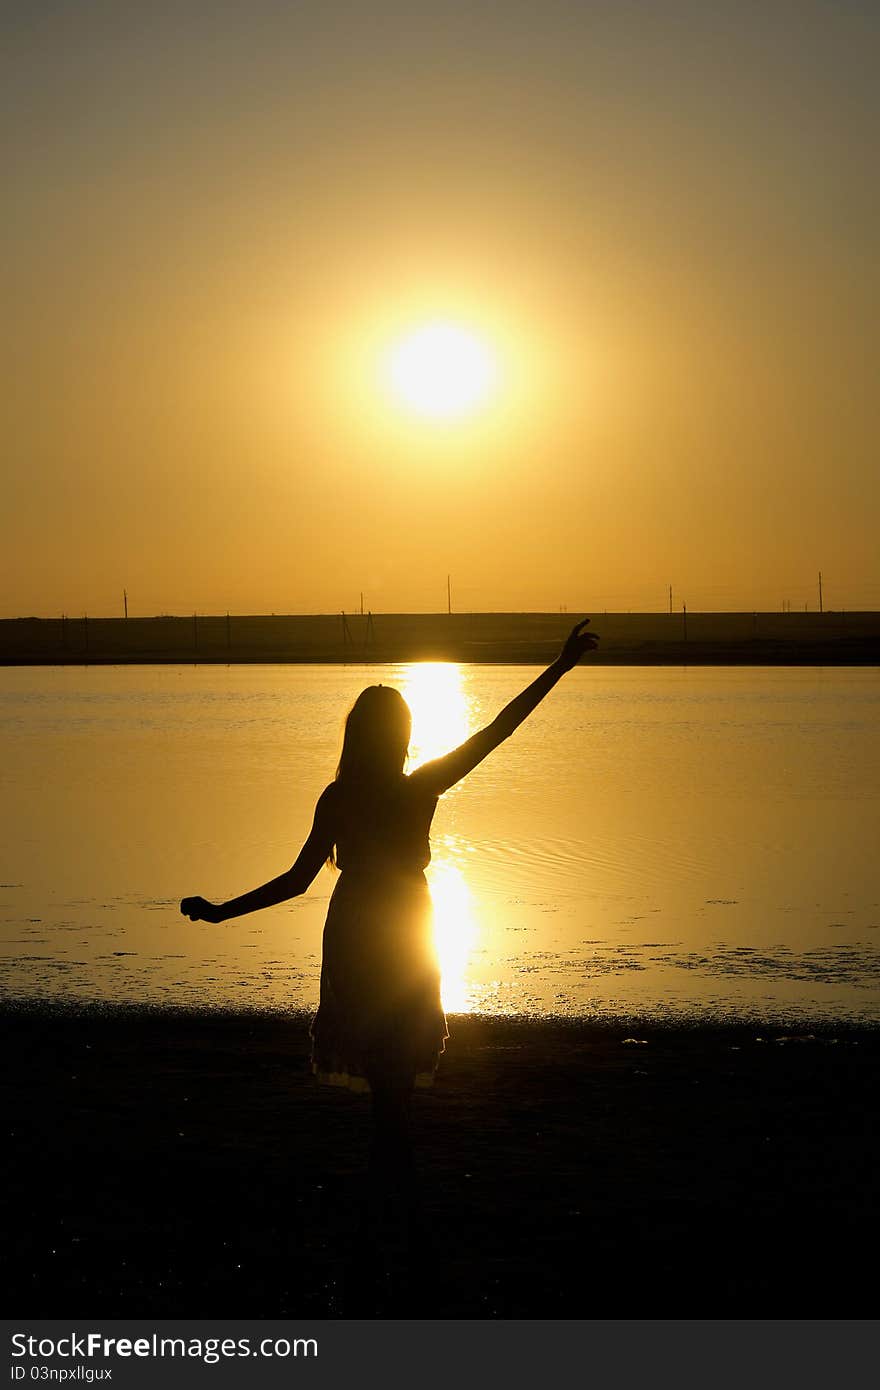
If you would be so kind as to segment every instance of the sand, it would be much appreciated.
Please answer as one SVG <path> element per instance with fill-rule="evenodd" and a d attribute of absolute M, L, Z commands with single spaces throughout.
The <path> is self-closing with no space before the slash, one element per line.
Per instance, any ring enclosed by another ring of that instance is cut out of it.
<path fill-rule="evenodd" d="M 113 1012 L 69 1013 L 17 1007 L 3 1013 L 7 1080 L 9 1317 L 381 1317 L 498 1318 L 746 1317 L 847 1318 L 873 1316 L 872 1267 L 876 1250 L 878 1143 L 874 1114 L 880 1058 L 880 1031 L 737 1026 L 726 1028 L 457 1019 L 435 1086 L 413 1103 L 420 1181 L 420 1226 L 408 1225 L 401 1205 L 373 1215 L 369 1238 L 360 1235 L 370 1102 L 345 1092 L 315 1086 L 309 1074 L 306 1017 Z"/>

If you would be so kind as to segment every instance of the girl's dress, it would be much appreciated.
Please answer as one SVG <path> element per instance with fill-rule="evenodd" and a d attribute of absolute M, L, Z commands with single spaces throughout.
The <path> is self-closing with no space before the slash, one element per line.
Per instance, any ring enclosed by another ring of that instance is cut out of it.
<path fill-rule="evenodd" d="M 334 801 L 335 839 L 340 876 L 332 896 L 324 930 L 319 1009 L 312 1025 L 312 1070 L 320 1081 L 365 1091 L 377 1086 L 430 1085 L 447 1035 L 440 991 L 440 974 L 434 940 L 430 893 L 423 871 L 430 860 L 428 833 L 438 798 L 412 777 L 402 776 L 390 788 L 354 803 L 337 783 Z"/>

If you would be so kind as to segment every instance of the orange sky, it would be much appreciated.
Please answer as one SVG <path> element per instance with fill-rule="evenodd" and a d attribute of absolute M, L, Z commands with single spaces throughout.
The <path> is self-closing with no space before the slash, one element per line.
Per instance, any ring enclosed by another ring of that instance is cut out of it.
<path fill-rule="evenodd" d="M 3 84 L 7 214 L 2 231 L 7 333 L 0 615 L 119 612 L 125 586 L 132 613 L 354 609 L 361 589 L 373 611 L 445 608 L 447 571 L 460 609 L 661 609 L 670 583 L 691 609 L 814 606 L 816 569 L 823 568 L 826 607 L 880 607 L 876 386 L 878 201 L 875 168 L 879 10 L 869 3 L 485 3 L 230 3 L 33 5 L 15 0 Z M 481 411 L 440 425 L 409 415 L 382 390 L 377 364 L 394 335 L 438 317 L 466 325 L 498 352 L 498 389 Z"/>

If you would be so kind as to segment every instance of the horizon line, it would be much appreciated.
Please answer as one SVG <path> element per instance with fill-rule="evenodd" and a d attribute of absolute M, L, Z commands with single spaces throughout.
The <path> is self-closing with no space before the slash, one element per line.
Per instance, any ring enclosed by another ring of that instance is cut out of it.
<path fill-rule="evenodd" d="M 229 619 L 349 618 L 388 617 L 434 617 L 446 619 L 458 617 L 503 617 L 524 616 L 577 619 L 577 615 L 612 617 L 681 617 L 684 612 L 695 615 L 822 616 L 846 614 L 880 614 L 880 608 L 811 606 L 779 608 L 707 608 L 683 604 L 670 610 L 666 607 L 654 608 L 569 607 L 553 609 L 538 608 L 480 609 L 367 609 L 327 609 L 302 611 L 248 611 L 187 609 L 183 611 L 134 614 L 70 612 L 0 616 L 0 622 L 119 621 L 140 621 L 210 619 L 222 620 Z"/>

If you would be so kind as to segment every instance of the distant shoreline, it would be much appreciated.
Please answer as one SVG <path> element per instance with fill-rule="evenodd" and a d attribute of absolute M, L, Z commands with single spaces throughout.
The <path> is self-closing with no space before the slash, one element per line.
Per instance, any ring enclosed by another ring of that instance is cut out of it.
<path fill-rule="evenodd" d="M 553 659 L 577 615 L 570 613 L 472 614 L 357 614 L 330 615 L 164 616 L 149 618 L 25 618 L 0 620 L 0 665 L 239 664 L 377 664 L 435 660 L 479 664 L 543 665 Z M 602 641 L 589 664 L 675 665 L 880 665 L 880 612 L 845 613 L 596 613 L 589 616 Z"/>

